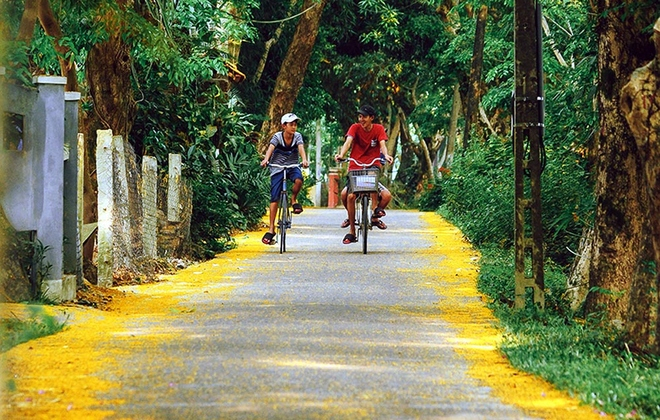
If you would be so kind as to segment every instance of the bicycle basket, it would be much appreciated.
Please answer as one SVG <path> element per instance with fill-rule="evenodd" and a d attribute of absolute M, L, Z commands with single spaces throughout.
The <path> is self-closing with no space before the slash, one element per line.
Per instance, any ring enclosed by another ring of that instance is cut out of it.
<path fill-rule="evenodd" d="M 352 192 L 377 192 L 379 169 L 366 169 L 364 170 L 357 170 L 349 171 L 350 186 Z"/>

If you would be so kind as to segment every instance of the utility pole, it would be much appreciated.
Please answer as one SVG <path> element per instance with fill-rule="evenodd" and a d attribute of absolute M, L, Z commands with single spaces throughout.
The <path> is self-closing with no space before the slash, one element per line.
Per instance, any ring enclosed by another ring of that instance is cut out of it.
<path fill-rule="evenodd" d="M 541 175 L 545 161 L 545 154 L 543 145 L 544 123 L 544 103 L 542 53 L 541 11 L 540 0 L 515 0 L 514 18 L 515 68 L 515 91 L 513 101 L 513 140 L 515 164 L 514 174 L 515 182 L 515 223 L 514 227 L 515 245 L 515 308 L 525 308 L 527 289 L 533 289 L 533 302 L 543 308 L 544 301 L 543 236 L 541 218 Z M 525 265 L 528 258 L 531 263 L 531 270 L 527 270 Z"/>

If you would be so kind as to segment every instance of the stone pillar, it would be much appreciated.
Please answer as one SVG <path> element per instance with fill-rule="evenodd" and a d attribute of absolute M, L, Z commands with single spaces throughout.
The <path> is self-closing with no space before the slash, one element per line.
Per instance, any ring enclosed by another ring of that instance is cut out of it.
<path fill-rule="evenodd" d="M 63 193 L 63 277 L 62 300 L 71 300 L 75 299 L 76 284 L 82 281 L 82 268 L 78 263 L 80 245 L 78 223 L 78 136 L 78 102 L 80 98 L 80 92 L 65 92 L 65 119 L 64 142 Z"/>
<path fill-rule="evenodd" d="M 168 222 L 180 222 L 180 207 L 181 185 L 181 168 L 182 162 L 180 154 L 169 154 L 169 165 L 168 188 L 168 195 L 167 218 Z"/>
<path fill-rule="evenodd" d="M 76 263 L 77 264 L 76 273 L 80 273 L 80 277 L 77 277 L 77 286 L 82 287 L 84 275 L 83 270 L 83 258 L 84 260 L 83 249 L 84 242 L 83 235 L 83 225 L 84 203 L 84 181 L 85 177 L 84 154 L 85 147 L 84 140 L 84 135 L 81 133 L 77 133 L 77 159 L 78 163 L 77 182 L 77 236 L 76 240 L 78 244 L 77 248 Z"/>
<path fill-rule="evenodd" d="M 133 252 L 131 240 L 131 216 L 129 210 L 129 192 L 126 158 L 123 136 L 113 136 L 112 140 L 113 176 L 113 211 L 112 216 L 113 238 L 113 268 L 126 267 L 132 267 L 132 258 Z"/>
<path fill-rule="evenodd" d="M 112 130 L 97 130 L 96 164 L 97 168 L 98 200 L 98 257 L 97 261 L 98 281 L 98 285 L 104 287 L 111 287 L 113 282 L 113 238 L 112 229 L 113 201 L 113 185 Z"/>
<path fill-rule="evenodd" d="M 142 163 L 142 195 L 143 217 L 142 227 L 143 231 L 143 247 L 144 253 L 147 258 L 157 258 L 157 180 L 158 176 L 157 161 L 155 157 L 148 156 L 144 156 Z"/>
<path fill-rule="evenodd" d="M 34 131 L 33 141 L 32 145 L 37 159 L 33 161 L 35 173 L 41 180 L 40 189 L 37 185 L 35 200 L 35 211 L 39 215 L 37 225 L 37 238 L 46 249 L 42 268 L 45 264 L 51 266 L 42 281 L 41 289 L 44 294 L 56 301 L 61 300 L 62 292 L 62 285 L 63 225 L 63 185 L 65 114 L 65 99 L 64 88 L 66 81 L 65 77 L 39 76 L 32 81 L 37 85 L 38 99 L 29 124 Z"/>

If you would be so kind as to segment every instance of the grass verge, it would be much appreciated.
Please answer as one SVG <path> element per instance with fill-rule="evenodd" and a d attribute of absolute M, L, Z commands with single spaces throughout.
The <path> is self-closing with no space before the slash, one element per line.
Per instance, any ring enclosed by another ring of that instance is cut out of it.
<path fill-rule="evenodd" d="M 0 352 L 5 352 L 15 346 L 33 339 L 57 333 L 63 329 L 65 325 L 66 321 L 60 321 L 55 317 L 46 313 L 42 307 L 38 305 L 30 305 L 27 307 L 28 313 L 28 317 L 19 317 L 14 315 L 0 319 Z"/>
<path fill-rule="evenodd" d="M 532 308 L 524 310 L 512 310 L 513 292 L 512 278 L 514 257 L 512 252 L 496 248 L 480 249 L 482 255 L 478 289 L 492 299 L 492 309 L 500 321 L 504 334 L 501 349 L 514 367 L 541 377 L 580 400 L 618 418 L 647 419 L 660 419 L 660 358 L 648 354 L 631 352 L 615 330 L 604 329 L 596 319 L 585 319 L 572 312 L 562 297 L 566 279 L 559 269 L 550 265 L 546 269 L 546 310 L 542 311 Z"/>

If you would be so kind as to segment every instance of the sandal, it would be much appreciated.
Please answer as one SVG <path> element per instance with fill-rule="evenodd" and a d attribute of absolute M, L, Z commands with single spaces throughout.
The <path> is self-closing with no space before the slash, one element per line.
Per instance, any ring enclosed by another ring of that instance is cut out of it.
<path fill-rule="evenodd" d="M 350 234 L 346 234 L 343 240 L 343 244 L 349 244 L 357 242 L 357 240 L 356 235 L 348 233 Z"/>
<path fill-rule="evenodd" d="M 267 245 L 274 245 L 276 242 L 275 238 L 274 240 L 275 234 L 276 233 L 266 232 L 263 237 L 262 240 L 263 243 Z"/>
<path fill-rule="evenodd" d="M 381 220 L 372 218 L 371 223 L 371 225 L 377 227 L 382 230 L 383 230 L 387 229 L 387 225 Z"/>
<path fill-rule="evenodd" d="M 350 224 L 350 223 L 349 219 L 345 219 L 341 224 L 341 228 L 347 228 Z"/>
<path fill-rule="evenodd" d="M 373 218 L 380 218 L 386 216 L 386 213 L 383 208 L 379 207 L 376 207 L 373 214 Z"/>
<path fill-rule="evenodd" d="M 303 212 L 303 207 L 298 203 L 296 203 L 292 205 L 293 210 L 293 214 L 299 214 Z"/>

